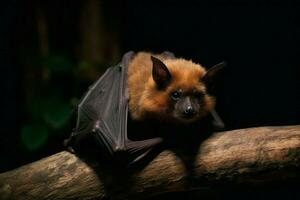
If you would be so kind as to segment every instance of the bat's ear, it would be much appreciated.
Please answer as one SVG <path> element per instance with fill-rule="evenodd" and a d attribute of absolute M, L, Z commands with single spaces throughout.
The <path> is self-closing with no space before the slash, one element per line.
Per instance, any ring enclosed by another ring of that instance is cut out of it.
<path fill-rule="evenodd" d="M 169 84 L 172 78 L 172 77 L 167 67 L 162 61 L 155 57 L 151 56 L 152 64 L 153 62 L 152 75 L 153 79 L 159 88 L 163 89 L 164 88 Z"/>
<path fill-rule="evenodd" d="M 207 88 L 207 89 L 212 90 L 214 89 L 215 84 L 217 81 L 220 75 L 224 68 L 227 64 L 227 63 L 223 61 L 223 62 L 217 64 L 210 68 L 206 73 L 201 79 L 202 82 L 204 82 Z"/>

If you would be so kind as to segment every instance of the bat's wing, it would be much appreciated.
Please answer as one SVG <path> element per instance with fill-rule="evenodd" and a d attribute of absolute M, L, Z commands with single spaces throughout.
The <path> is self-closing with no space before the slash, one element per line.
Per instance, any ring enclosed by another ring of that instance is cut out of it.
<path fill-rule="evenodd" d="M 212 121 L 213 130 L 220 131 L 218 130 L 223 130 L 225 126 L 224 122 L 223 121 L 215 110 L 214 108 L 211 112 L 212 120 Z"/>
<path fill-rule="evenodd" d="M 93 148 L 92 146 L 82 147 L 81 143 L 88 138 L 96 141 L 96 145 L 101 151 L 105 155 L 113 157 L 120 157 L 120 159 L 125 160 L 129 164 L 138 160 L 146 155 L 151 149 L 163 140 L 159 138 L 156 138 L 139 141 L 130 141 L 127 136 L 128 101 L 127 80 L 127 70 L 128 64 L 134 54 L 133 52 L 129 52 L 123 56 L 122 62 L 115 66 L 110 68 L 91 86 L 78 105 L 76 126 L 70 138 L 67 143 L 68 146 L 75 150 L 80 152 L 82 148 Z"/>
<path fill-rule="evenodd" d="M 215 65 L 209 69 L 205 75 L 204 80 L 203 80 L 205 83 L 209 93 L 211 92 L 214 93 L 216 83 L 218 78 L 226 66 L 228 64 L 224 61 Z M 214 108 L 211 112 L 212 121 L 212 125 L 214 130 L 220 130 L 224 129 L 225 125 L 224 123 Z"/>

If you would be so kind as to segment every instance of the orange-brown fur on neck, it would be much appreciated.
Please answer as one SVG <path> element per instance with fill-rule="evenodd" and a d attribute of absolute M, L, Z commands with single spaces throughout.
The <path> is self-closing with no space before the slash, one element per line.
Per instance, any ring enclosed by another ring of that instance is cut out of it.
<path fill-rule="evenodd" d="M 180 58 L 170 59 L 165 58 L 163 54 L 154 56 L 160 59 L 167 67 L 172 75 L 172 79 L 169 85 L 164 89 L 158 89 L 152 77 L 152 65 L 151 56 L 152 54 L 144 52 L 139 52 L 135 56 L 129 64 L 128 73 L 129 106 L 129 111 L 133 120 L 143 120 L 149 117 L 171 121 L 170 110 L 172 108 L 171 104 L 170 93 L 180 87 L 186 91 L 190 91 L 196 88 L 199 91 L 207 92 L 204 84 L 199 81 L 201 77 L 203 77 L 206 71 L 202 66 L 191 61 Z M 207 113 L 214 107 L 215 101 L 213 97 L 209 95 L 205 95 L 203 110 L 204 110 L 203 114 Z"/>

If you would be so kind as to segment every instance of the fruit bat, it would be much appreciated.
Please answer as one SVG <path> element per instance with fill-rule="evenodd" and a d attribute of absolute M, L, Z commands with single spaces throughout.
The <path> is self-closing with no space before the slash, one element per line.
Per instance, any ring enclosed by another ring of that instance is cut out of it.
<path fill-rule="evenodd" d="M 84 94 L 77 107 L 77 114 L 76 125 L 72 132 L 70 137 L 65 141 L 65 145 L 73 152 L 77 153 L 94 154 L 99 154 L 121 161 L 127 165 L 131 165 L 139 161 L 147 156 L 153 150 L 164 142 L 164 137 L 156 137 L 138 140 L 130 140 L 128 130 L 129 117 L 128 110 L 128 104 L 129 100 L 127 82 L 127 71 L 129 63 L 135 54 L 134 52 L 128 52 L 123 57 L 121 62 L 115 66 L 108 68 L 106 72 L 93 84 L 89 87 L 88 91 Z M 212 109 L 211 114 L 213 127 L 220 128 L 225 126 L 216 112 Z M 164 56 L 171 58 L 175 58 L 173 54 L 169 52 L 163 52 Z M 212 71 L 224 66 L 224 63 L 221 63 L 211 68 Z M 138 134 L 144 134 L 142 132 Z M 207 84 L 212 84 L 208 82 Z"/>

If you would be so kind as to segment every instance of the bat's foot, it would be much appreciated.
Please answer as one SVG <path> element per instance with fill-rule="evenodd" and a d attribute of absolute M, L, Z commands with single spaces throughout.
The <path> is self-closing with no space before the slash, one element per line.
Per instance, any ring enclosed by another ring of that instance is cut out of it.
<path fill-rule="evenodd" d="M 67 150 L 71 153 L 75 154 L 75 150 L 70 146 L 71 140 L 72 139 L 65 139 L 63 143 L 66 148 L 67 146 Z"/>

